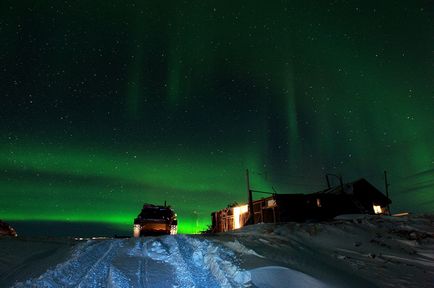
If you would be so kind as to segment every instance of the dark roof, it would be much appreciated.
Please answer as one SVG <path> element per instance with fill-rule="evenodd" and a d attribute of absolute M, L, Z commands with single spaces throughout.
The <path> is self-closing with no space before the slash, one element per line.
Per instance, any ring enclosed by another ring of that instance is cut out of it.
<path fill-rule="evenodd" d="M 362 178 L 352 182 L 346 183 L 342 187 L 341 185 L 333 187 L 311 194 L 312 195 L 352 195 L 359 198 L 370 198 L 377 201 L 390 204 L 391 200 L 386 197 L 383 193 L 365 179 Z"/>

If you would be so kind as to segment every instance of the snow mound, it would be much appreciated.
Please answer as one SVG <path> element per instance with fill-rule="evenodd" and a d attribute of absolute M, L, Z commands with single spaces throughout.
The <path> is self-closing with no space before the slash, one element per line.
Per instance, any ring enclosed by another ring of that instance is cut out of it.
<path fill-rule="evenodd" d="M 284 267 L 276 266 L 268 266 L 254 269 L 250 271 L 251 276 L 251 280 L 254 285 L 259 288 L 284 288 L 288 287 L 307 288 L 323 288 L 328 287 L 326 284 L 304 273 Z"/>

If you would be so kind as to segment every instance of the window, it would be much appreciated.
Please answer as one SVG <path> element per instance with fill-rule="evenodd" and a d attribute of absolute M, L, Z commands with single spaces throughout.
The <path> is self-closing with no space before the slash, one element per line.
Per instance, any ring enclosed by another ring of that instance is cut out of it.
<path fill-rule="evenodd" d="M 382 214 L 383 212 L 382 207 L 379 205 L 375 205 L 374 203 L 373 207 L 374 213 L 377 214 Z"/>

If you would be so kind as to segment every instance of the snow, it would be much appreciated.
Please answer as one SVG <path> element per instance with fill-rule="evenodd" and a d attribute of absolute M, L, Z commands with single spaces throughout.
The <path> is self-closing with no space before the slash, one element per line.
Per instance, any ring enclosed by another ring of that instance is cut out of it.
<path fill-rule="evenodd" d="M 65 261 L 71 254 L 75 241 L 68 239 L 36 238 L 0 238 L 0 287 L 7 287 L 11 285 L 17 280 L 37 277 L 46 271 L 55 264 Z"/>
<path fill-rule="evenodd" d="M 260 255 L 251 249 L 246 248 L 246 247 L 236 240 L 232 242 L 230 242 L 224 243 L 224 245 L 236 252 L 246 255 L 248 254 L 256 256 L 262 258 L 264 258 L 264 256 Z M 267 240 L 263 240 L 261 241 L 265 241 Z"/>
<path fill-rule="evenodd" d="M 324 283 L 306 274 L 288 268 L 277 266 L 266 266 L 268 267 L 257 268 L 252 270 L 251 273 L 252 284 L 258 287 L 269 288 L 284 288 L 288 287 L 309 288 L 322 288 L 328 287 Z"/>
<path fill-rule="evenodd" d="M 184 235 L 123 239 L 107 239 L 80 241 L 73 241 L 69 239 L 0 239 L 0 286 L 27 287 L 256 287 L 260 288 L 283 287 L 434 287 L 434 218 L 430 216 L 401 218 L 380 216 L 346 215 L 326 223 L 307 223 L 261 224 L 247 227 L 228 233 L 213 235 Z"/>

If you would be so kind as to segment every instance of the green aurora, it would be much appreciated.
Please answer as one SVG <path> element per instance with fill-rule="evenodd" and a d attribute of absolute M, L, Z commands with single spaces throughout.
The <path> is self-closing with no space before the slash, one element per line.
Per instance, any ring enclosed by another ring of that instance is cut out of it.
<path fill-rule="evenodd" d="M 182 2 L 176 1 L 78 1 L 71 3 L 52 1 L 3 1 L 1 5 L 0 37 L 0 89 L 2 100 L 0 111 L 0 218 L 9 221 L 99 222 L 129 229 L 144 202 L 172 204 L 178 214 L 181 233 L 195 233 L 206 228 L 210 221 L 210 213 L 233 202 L 244 203 L 247 199 L 244 172 L 249 167 L 253 189 L 286 193 L 304 193 L 315 192 L 325 187 L 324 173 L 342 174 L 347 182 L 364 176 L 383 191 L 383 171 L 387 169 L 390 179 L 393 212 L 431 213 L 434 209 L 434 43 L 433 7 L 430 1 L 397 1 L 392 4 L 372 1 L 231 1 Z"/>
<path fill-rule="evenodd" d="M 131 221 L 140 210 L 143 202 L 163 204 L 164 200 L 176 206 L 181 225 L 180 231 L 186 233 L 198 232 L 208 224 L 210 211 L 227 205 L 226 201 L 244 201 L 245 196 L 237 192 L 245 190 L 243 174 L 236 172 L 243 171 L 244 167 L 258 167 L 257 163 L 247 158 L 237 163 L 233 160 L 234 155 L 213 156 L 189 155 L 182 153 L 171 155 L 167 151 L 137 154 L 124 153 L 119 155 L 112 151 L 100 152 L 105 149 L 98 149 L 100 154 L 73 149 L 50 147 L 40 148 L 18 147 L 2 147 L 2 151 L 19 151 L 19 153 L 0 153 L 0 164 L 7 176 L 0 179 L 2 189 L 1 200 L 3 204 L 0 210 L 5 219 L 20 220 L 36 220 L 61 221 L 103 222 L 127 225 L 131 226 Z M 267 187 L 267 182 L 258 176 L 254 182 L 256 187 Z M 11 201 L 11 195 L 19 201 Z"/>

